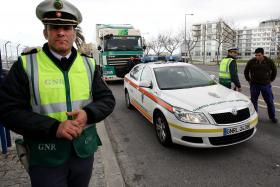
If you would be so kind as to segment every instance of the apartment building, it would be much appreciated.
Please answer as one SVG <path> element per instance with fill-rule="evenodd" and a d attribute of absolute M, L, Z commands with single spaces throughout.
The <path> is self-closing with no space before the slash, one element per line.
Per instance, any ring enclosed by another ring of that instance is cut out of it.
<path fill-rule="evenodd" d="M 250 59 L 250 58 L 254 57 L 254 52 L 256 48 L 260 47 L 264 48 L 265 52 L 265 55 L 270 57 L 272 58 L 276 58 L 279 53 L 280 41 L 280 19 L 274 19 L 272 20 L 268 20 L 260 22 L 259 26 L 254 28 L 248 28 L 238 29 L 236 33 L 237 33 L 236 38 L 236 45 L 240 50 L 240 58 L 246 60 Z"/>
<path fill-rule="evenodd" d="M 220 21 L 216 22 L 211 22 L 196 24 L 192 25 L 192 38 L 196 44 L 191 53 L 193 60 L 207 62 L 216 61 L 217 59 L 217 53 L 218 55 L 218 60 L 221 60 L 221 58 L 227 55 L 227 49 L 234 46 L 236 37 L 235 31 L 228 25 L 224 22 L 223 21 Z"/>
<path fill-rule="evenodd" d="M 247 60 L 254 57 L 254 52 L 256 48 L 261 47 L 265 49 L 265 55 L 275 59 L 279 55 L 280 51 L 280 19 L 273 19 L 260 22 L 258 27 L 253 28 L 249 28 L 245 27 L 241 29 L 234 30 L 222 21 L 216 22 L 210 22 L 199 24 L 194 24 L 192 27 L 192 40 L 197 41 L 195 46 L 191 53 L 194 60 L 207 62 L 211 61 L 216 60 L 216 55 L 218 51 L 218 46 L 221 42 L 219 53 L 219 60 L 227 54 L 227 49 L 231 47 L 238 47 L 240 51 L 240 55 L 239 58 L 243 60 Z"/>

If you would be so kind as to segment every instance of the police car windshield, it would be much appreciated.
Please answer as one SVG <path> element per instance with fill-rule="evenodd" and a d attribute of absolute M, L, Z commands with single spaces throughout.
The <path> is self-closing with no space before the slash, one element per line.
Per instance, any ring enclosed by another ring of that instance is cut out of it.
<path fill-rule="evenodd" d="M 154 68 L 154 70 L 156 78 L 158 85 L 161 90 L 180 89 L 196 87 L 208 86 L 210 85 L 217 84 L 210 78 L 211 77 L 201 70 L 195 67 L 179 66 L 167 66 L 169 67 L 164 67 Z"/>

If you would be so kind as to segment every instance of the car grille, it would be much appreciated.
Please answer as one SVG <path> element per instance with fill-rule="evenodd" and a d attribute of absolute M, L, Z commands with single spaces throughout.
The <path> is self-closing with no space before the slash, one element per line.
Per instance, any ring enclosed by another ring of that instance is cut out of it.
<path fill-rule="evenodd" d="M 235 123 L 246 120 L 247 119 L 250 117 L 250 113 L 249 108 L 245 108 L 245 109 L 238 110 L 236 115 L 234 115 L 230 112 L 214 114 L 211 114 L 211 115 L 217 124 L 222 124 Z"/>
<path fill-rule="evenodd" d="M 237 134 L 236 134 L 220 137 L 210 137 L 209 140 L 212 145 L 225 145 L 234 143 L 239 142 L 248 138 L 253 134 L 254 130 L 254 128 L 251 129 Z"/>

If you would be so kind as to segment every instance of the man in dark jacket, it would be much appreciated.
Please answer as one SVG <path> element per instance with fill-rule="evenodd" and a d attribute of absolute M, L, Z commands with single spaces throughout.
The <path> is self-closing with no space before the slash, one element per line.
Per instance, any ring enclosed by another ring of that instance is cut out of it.
<path fill-rule="evenodd" d="M 32 186 L 49 187 L 63 186 L 84 187 L 88 186 L 92 171 L 94 156 L 94 152 L 101 143 L 97 133 L 95 123 L 105 119 L 113 110 L 115 105 L 115 100 L 111 91 L 104 82 L 93 58 L 87 56 L 79 53 L 73 46 L 76 36 L 76 32 L 75 27 L 83 20 L 80 11 L 72 4 L 67 1 L 61 0 L 48 0 L 40 3 L 36 9 L 36 15 L 42 21 L 45 26 L 44 31 L 44 37 L 48 42 L 41 48 L 35 49 L 21 55 L 18 60 L 12 67 L 8 75 L 0 88 L 0 122 L 13 131 L 19 134 L 23 135 L 24 141 L 28 148 L 29 172 Z"/>
<path fill-rule="evenodd" d="M 238 76 L 238 73 L 236 60 L 238 53 L 238 48 L 230 48 L 232 49 L 228 49 L 228 56 L 221 61 L 219 69 L 219 83 L 230 89 L 231 89 L 231 82 L 235 83 L 234 84 L 234 88 L 233 89 L 238 91 L 241 92 L 241 87 Z"/>
<path fill-rule="evenodd" d="M 136 57 L 131 56 L 129 61 L 128 62 L 128 67 L 129 71 L 136 65 L 138 64 L 138 60 L 136 59 L 134 58 Z"/>
<path fill-rule="evenodd" d="M 273 61 L 264 55 L 264 49 L 262 48 L 257 48 L 255 51 L 255 58 L 252 59 L 248 61 L 244 71 L 245 79 L 249 82 L 250 86 L 251 100 L 254 105 L 256 111 L 258 111 L 258 98 L 260 94 L 261 93 L 267 105 L 268 113 L 269 117 L 273 123 L 277 123 L 278 120 L 276 119 L 275 114 L 275 108 L 273 100 L 274 98 L 273 96 L 271 83 L 275 80 L 277 73 L 277 69 Z"/>

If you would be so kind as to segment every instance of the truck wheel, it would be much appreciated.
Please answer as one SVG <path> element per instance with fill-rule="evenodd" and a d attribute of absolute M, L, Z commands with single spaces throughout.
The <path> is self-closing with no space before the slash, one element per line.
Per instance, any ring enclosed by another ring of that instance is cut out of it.
<path fill-rule="evenodd" d="M 159 141 L 163 146 L 167 147 L 172 145 L 173 144 L 172 141 L 169 127 L 166 119 L 162 113 L 160 112 L 159 112 L 155 115 L 154 124 L 154 125 L 157 137 Z"/>

